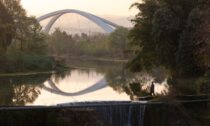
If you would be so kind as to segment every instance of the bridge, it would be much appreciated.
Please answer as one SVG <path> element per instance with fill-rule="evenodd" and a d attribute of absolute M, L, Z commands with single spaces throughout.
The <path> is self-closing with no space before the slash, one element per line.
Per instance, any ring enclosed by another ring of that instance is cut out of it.
<path fill-rule="evenodd" d="M 37 18 L 38 21 L 40 22 L 49 18 L 51 18 L 51 19 L 44 28 L 44 32 L 49 33 L 51 29 L 54 24 L 59 18 L 65 14 L 70 13 L 74 13 L 82 16 L 88 19 L 93 22 L 104 30 L 105 32 L 110 33 L 114 31 L 117 27 L 119 27 L 118 25 L 112 22 L 97 16 L 90 13 L 78 10 L 72 9 L 65 9 L 63 10 L 55 11 L 44 15 Z"/>

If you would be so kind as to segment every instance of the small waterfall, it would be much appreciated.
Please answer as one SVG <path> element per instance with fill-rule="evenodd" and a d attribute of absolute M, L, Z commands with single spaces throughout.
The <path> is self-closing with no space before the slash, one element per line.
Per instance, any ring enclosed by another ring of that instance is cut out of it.
<path fill-rule="evenodd" d="M 131 122 L 132 110 L 132 105 L 130 105 L 129 108 L 128 117 L 128 121 L 127 126 L 131 126 Z"/>
<path fill-rule="evenodd" d="M 94 103 L 83 103 L 79 104 L 79 103 L 73 105 L 69 105 L 69 106 L 73 106 L 77 108 L 84 108 L 96 110 L 103 118 L 113 126 L 144 126 L 144 118 L 146 107 L 146 105 L 141 103 L 123 102 L 96 102 Z"/>
<path fill-rule="evenodd" d="M 144 126 L 144 119 L 145 115 L 146 105 L 140 105 L 140 112 L 139 113 L 140 115 L 139 120 L 140 118 L 139 125 L 140 126 Z"/>

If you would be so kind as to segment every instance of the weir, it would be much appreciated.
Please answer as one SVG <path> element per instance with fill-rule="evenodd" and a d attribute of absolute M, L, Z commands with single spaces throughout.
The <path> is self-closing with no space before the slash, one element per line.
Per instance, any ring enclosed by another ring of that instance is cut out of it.
<path fill-rule="evenodd" d="M 106 122 L 107 122 L 112 126 L 144 126 L 144 117 L 145 113 L 146 105 L 145 103 L 135 102 L 124 101 L 122 102 L 100 102 L 82 103 L 77 103 L 61 104 L 57 106 L 67 107 L 71 107 L 80 109 L 81 108 L 90 109 L 94 110 L 100 114 Z"/>
<path fill-rule="evenodd" d="M 189 118 L 189 117 L 186 113 L 189 109 L 191 113 L 192 109 L 195 114 L 201 110 L 198 108 L 204 108 L 208 110 L 208 106 L 206 106 L 206 102 L 196 101 L 179 101 L 171 103 L 155 102 L 146 102 L 139 101 L 135 102 L 129 101 L 107 101 L 105 102 L 101 101 L 96 102 L 79 102 L 75 103 L 59 104 L 55 106 L 34 106 L 12 107 L 0 107 L 0 114 L 5 115 L 6 112 L 9 116 L 4 116 L 5 120 L 2 122 L 11 123 L 7 121 L 12 116 L 22 118 L 16 120 L 17 122 L 25 118 L 30 119 L 33 114 L 35 116 L 31 118 L 40 118 L 37 120 L 42 120 L 48 118 L 50 113 L 54 112 L 58 118 L 66 116 L 67 120 L 69 120 L 73 123 L 80 124 L 80 117 L 85 123 L 93 122 L 97 122 L 97 125 L 104 124 L 101 126 L 190 126 L 195 123 L 197 124 L 196 119 L 201 115 L 195 115 Z M 69 111 L 71 113 L 64 113 Z M 184 106 L 187 109 L 183 109 Z M 64 112 L 62 116 L 60 114 Z M 19 114 L 23 112 L 25 114 Z M 194 126 L 199 126 L 198 124 Z M 24 118 L 21 117 L 24 115 Z M 20 121 L 23 122 L 25 121 Z"/>

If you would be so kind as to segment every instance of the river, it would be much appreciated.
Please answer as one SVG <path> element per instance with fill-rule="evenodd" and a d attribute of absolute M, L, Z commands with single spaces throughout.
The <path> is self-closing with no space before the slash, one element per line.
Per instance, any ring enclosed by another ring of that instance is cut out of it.
<path fill-rule="evenodd" d="M 128 73 L 124 68 L 126 64 L 117 62 L 116 63 L 112 62 L 74 61 L 69 61 L 68 64 L 71 68 L 73 68 L 61 73 L 49 74 L 28 75 L 22 76 L 0 76 L 0 106 L 20 106 L 47 105 L 47 106 L 60 104 L 64 103 L 79 102 L 106 101 L 125 101 L 134 100 L 135 96 L 147 95 L 146 91 L 141 90 L 142 88 L 139 84 L 135 84 L 135 82 L 149 81 L 151 79 L 144 76 L 136 77 L 136 75 Z M 162 86 L 158 86 L 161 90 Z M 130 83 L 134 83 L 131 85 Z"/>

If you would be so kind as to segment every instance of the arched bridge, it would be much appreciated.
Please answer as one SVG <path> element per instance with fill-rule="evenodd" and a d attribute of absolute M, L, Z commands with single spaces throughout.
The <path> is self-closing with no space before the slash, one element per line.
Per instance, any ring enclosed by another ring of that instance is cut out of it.
<path fill-rule="evenodd" d="M 48 33 L 49 33 L 50 30 L 55 22 L 63 15 L 69 13 L 75 13 L 84 17 L 88 19 L 96 24 L 100 27 L 105 31 L 108 33 L 114 32 L 115 28 L 119 27 L 118 25 L 114 23 L 102 18 L 97 16 L 83 11 L 71 9 L 64 9 L 66 10 L 61 10 L 49 13 L 44 15 L 37 18 L 38 21 L 40 22 L 44 20 L 52 17 L 52 18 L 49 22 L 44 29 L 45 32 Z"/>
<path fill-rule="evenodd" d="M 48 82 L 48 83 L 50 87 L 49 87 L 45 85 L 44 84 L 42 88 L 45 89 L 45 90 L 58 95 L 67 96 L 77 96 L 86 94 L 97 91 L 98 90 L 102 89 L 108 86 L 107 85 L 107 84 L 105 80 L 103 79 L 99 81 L 93 85 L 83 90 L 76 92 L 71 93 L 67 92 L 65 92 L 59 89 L 53 81 L 49 79 Z"/>

